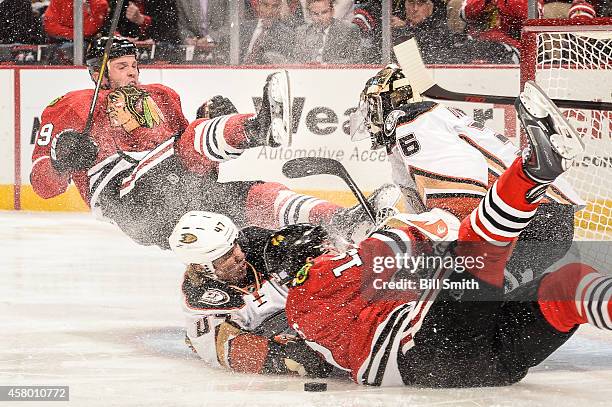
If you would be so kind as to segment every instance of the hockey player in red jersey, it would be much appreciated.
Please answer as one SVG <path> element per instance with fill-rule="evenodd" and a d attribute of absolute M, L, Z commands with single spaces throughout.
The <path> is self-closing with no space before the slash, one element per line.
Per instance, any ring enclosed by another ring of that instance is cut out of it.
<path fill-rule="evenodd" d="M 415 385 L 435 387 L 495 386 L 516 383 L 566 341 L 582 323 L 588 323 L 603 329 L 612 329 L 612 279 L 585 265 L 572 263 L 523 285 L 502 299 L 503 268 L 512 248 L 512 244 L 536 213 L 545 188 L 571 164 L 572 160 L 583 148 L 579 137 L 548 98 L 529 82 L 516 105 L 519 116 L 528 134 L 530 147 L 501 175 L 475 209 L 459 223 L 451 214 L 438 209 L 418 215 L 399 215 L 388 222 L 388 227 L 374 233 L 355 249 L 342 254 L 326 252 L 322 242 L 304 238 L 303 233 L 292 233 L 290 228 L 277 232 L 264 250 L 264 258 L 269 271 L 278 281 L 289 286 L 286 309 L 289 324 L 331 364 L 348 371 L 357 383 L 371 385 Z M 395 261 L 405 256 L 435 255 L 446 260 L 432 267 L 424 285 L 409 285 L 415 277 L 429 270 L 415 266 L 415 274 L 405 273 L 408 266 Z M 402 290 L 393 290 L 391 284 L 403 284 L 402 274 L 408 276 Z M 469 255 L 480 259 L 467 264 Z M 387 282 L 387 293 L 379 290 Z"/>
<path fill-rule="evenodd" d="M 399 186 L 413 211 L 418 213 L 428 209 L 439 208 L 449 211 L 460 219 L 471 213 L 501 173 L 510 166 L 517 157 L 519 150 L 504 136 L 475 121 L 459 110 L 431 101 L 426 101 L 412 91 L 411 81 L 397 65 L 388 65 L 367 81 L 360 97 L 360 109 L 353 116 L 352 139 L 371 139 L 371 149 L 385 148 L 388 154 L 394 182 Z M 547 187 L 545 200 L 535 218 L 521 235 L 515 253 L 508 265 L 507 282 L 509 287 L 515 287 L 539 274 L 565 254 L 571 243 L 573 235 L 573 210 L 583 207 L 585 203 L 562 176 Z M 542 256 L 534 250 L 538 241 L 547 243 L 536 249 L 547 250 L 548 255 Z"/>
<path fill-rule="evenodd" d="M 462 4 L 460 12 L 460 16 L 468 25 L 468 33 L 477 38 L 503 42 L 520 50 L 520 35 L 522 26 L 528 17 L 528 4 L 527 0 L 465 0 Z M 542 10 L 543 0 L 538 0 L 538 10 Z"/>
<path fill-rule="evenodd" d="M 264 88 L 262 107 L 258 114 L 236 114 L 209 119 L 199 119 L 189 124 L 183 115 L 179 96 L 171 89 L 160 84 L 140 85 L 135 44 L 124 38 L 115 38 L 112 44 L 108 65 L 93 116 L 93 125 L 89 135 L 82 134 L 93 93 L 91 89 L 71 92 L 52 102 L 44 111 L 32 158 L 31 183 L 36 193 L 45 199 L 64 193 L 72 179 L 86 203 L 96 212 L 113 221 L 130 237 L 141 244 L 167 247 L 167 238 L 180 216 L 190 210 L 206 209 L 228 214 L 241 226 L 279 227 L 296 222 L 320 222 L 334 225 L 339 232 L 350 233 L 352 223 L 365 221 L 365 215 L 358 207 L 346 209 L 326 201 L 295 193 L 279 183 L 254 181 L 221 183 L 216 179 L 220 162 L 238 158 L 245 149 L 263 145 L 278 146 L 290 140 L 290 105 L 287 72 L 271 74 Z M 95 40 L 87 54 L 87 63 L 93 80 L 97 79 L 106 38 Z"/>

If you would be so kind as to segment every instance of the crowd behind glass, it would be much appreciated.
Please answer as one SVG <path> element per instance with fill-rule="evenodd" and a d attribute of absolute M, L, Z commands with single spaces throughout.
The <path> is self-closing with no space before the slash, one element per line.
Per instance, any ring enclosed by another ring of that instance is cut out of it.
<path fill-rule="evenodd" d="M 240 0 L 239 7 L 239 65 L 298 65 L 377 64 L 383 63 L 382 46 L 383 27 L 382 15 L 384 8 L 379 0 Z M 515 64 L 519 62 L 521 26 L 527 18 L 527 0 L 391 0 L 390 32 L 392 45 L 414 36 L 421 49 L 425 62 L 431 64 L 472 64 L 476 63 Z M 164 64 L 210 64 L 221 65 L 230 63 L 230 27 L 231 13 L 229 0 L 125 0 L 118 27 L 117 33 L 138 42 L 141 63 Z M 0 0 L 0 64 L 73 64 L 73 0 Z M 538 13 L 541 18 L 567 18 L 586 19 L 612 15 L 612 6 L 608 0 L 539 0 Z M 83 31 L 86 42 L 108 31 L 115 0 L 83 0 Z"/>

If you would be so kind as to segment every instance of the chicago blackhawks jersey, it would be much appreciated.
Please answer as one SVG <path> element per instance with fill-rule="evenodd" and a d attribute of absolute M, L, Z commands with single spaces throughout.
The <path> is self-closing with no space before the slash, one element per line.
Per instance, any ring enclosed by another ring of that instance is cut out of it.
<path fill-rule="evenodd" d="M 396 142 L 389 155 L 392 168 L 393 181 L 400 186 L 408 200 L 409 205 L 419 211 L 435 208 L 442 208 L 451 212 L 461 219 L 469 214 L 477 205 L 495 180 L 517 157 L 520 151 L 508 139 L 468 117 L 461 111 L 432 102 L 422 102 L 405 105 L 387 115 L 385 126 L 386 134 L 395 134 Z M 547 195 L 549 200 L 583 207 L 584 202 L 561 176 L 548 188 Z"/>
<path fill-rule="evenodd" d="M 414 279 L 414 285 L 397 278 L 396 272 L 404 266 L 384 264 L 380 259 L 391 259 L 417 253 L 415 242 L 441 241 L 448 242 L 458 239 L 459 221 L 449 213 L 437 209 L 420 215 L 399 215 L 403 221 L 392 218 L 389 229 L 378 231 L 360 243 L 359 247 L 338 255 L 333 253 L 323 255 L 306 264 L 294 281 L 287 298 L 286 313 L 289 325 L 304 338 L 309 346 L 324 356 L 327 362 L 350 373 L 354 381 L 360 384 L 391 386 L 403 384 L 396 359 L 399 351 L 411 346 L 411 339 L 418 332 L 421 322 L 439 291 L 433 287 L 421 288 Z M 383 281 L 404 281 L 405 286 L 384 291 Z M 435 270 L 431 277 L 432 281 L 441 278 L 447 271 Z"/>
<path fill-rule="evenodd" d="M 150 84 L 112 90 L 101 90 L 94 111 L 90 135 L 99 148 L 96 169 L 103 167 L 112 172 L 107 163 L 121 164 L 121 170 L 125 170 L 129 165 L 133 166 L 150 152 L 184 130 L 189 125 L 183 114 L 178 94 L 168 87 L 158 84 Z M 71 174 L 59 174 L 51 165 L 50 155 L 52 143 L 62 131 L 68 129 L 83 132 L 94 90 L 89 89 L 71 92 L 51 102 L 42 113 L 40 130 L 37 135 L 32 158 L 31 183 L 36 193 L 43 198 L 50 198 L 65 192 L 72 178 L 85 202 L 90 206 L 90 179 L 93 174 L 82 171 Z M 164 153 L 170 148 L 166 144 Z M 115 172 L 120 172 L 118 167 Z"/>

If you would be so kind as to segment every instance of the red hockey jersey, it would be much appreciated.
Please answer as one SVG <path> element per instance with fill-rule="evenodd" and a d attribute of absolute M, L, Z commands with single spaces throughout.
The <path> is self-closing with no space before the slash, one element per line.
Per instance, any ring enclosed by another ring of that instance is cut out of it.
<path fill-rule="evenodd" d="M 132 153 L 137 162 L 142 154 L 150 151 L 186 128 L 188 123 L 183 114 L 178 94 L 168 87 L 158 84 L 138 85 L 138 89 L 147 92 L 146 107 L 140 111 L 131 111 L 125 107 L 125 96 L 118 95 L 116 90 L 101 90 L 95 109 L 91 136 L 99 148 L 97 163 L 101 163 L 119 152 Z M 83 131 L 93 93 L 92 89 L 71 92 L 51 102 L 44 110 L 41 119 L 41 127 L 37 135 L 32 158 L 32 167 L 30 178 L 34 191 L 43 198 L 47 199 L 63 193 L 67 189 L 71 177 L 85 202 L 90 205 L 89 186 L 89 177 L 86 170 L 69 175 L 60 174 L 52 167 L 50 157 L 51 145 L 61 131 L 68 129 Z"/>
<path fill-rule="evenodd" d="M 389 282 L 399 268 L 385 263 L 380 259 L 388 259 L 413 253 L 418 256 L 414 243 L 430 239 L 448 241 L 456 239 L 459 223 L 452 215 L 437 210 L 420 215 L 410 215 L 414 220 L 409 227 L 405 222 L 401 227 L 378 231 L 360 244 L 358 248 L 339 255 L 327 254 L 317 258 L 302 269 L 287 297 L 286 312 L 289 325 L 307 341 L 308 345 L 325 357 L 327 362 L 339 368 L 350 372 L 354 381 L 361 384 L 380 385 L 402 385 L 396 359 L 400 347 L 410 346 L 411 339 L 420 327 L 419 321 L 423 318 L 438 293 L 436 289 L 420 286 L 416 276 L 413 285 L 402 279 L 395 282 L 400 285 L 383 287 L 383 282 Z M 431 279 L 437 279 L 446 275 L 446 271 L 437 270 Z"/>

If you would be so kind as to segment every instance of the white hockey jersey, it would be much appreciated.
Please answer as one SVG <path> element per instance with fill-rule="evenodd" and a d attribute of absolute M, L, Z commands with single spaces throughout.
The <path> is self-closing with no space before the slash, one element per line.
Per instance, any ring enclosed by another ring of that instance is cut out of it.
<path fill-rule="evenodd" d="M 183 308 L 185 318 L 187 339 L 200 357 L 210 364 L 216 366 L 231 367 L 228 359 L 230 343 L 240 329 L 250 331 L 258 327 L 269 318 L 283 311 L 285 307 L 287 295 L 287 288 L 280 286 L 274 282 L 264 280 L 258 290 L 237 288 L 217 280 L 206 278 L 203 284 L 197 285 L 192 282 L 186 273 L 182 284 Z"/>
<path fill-rule="evenodd" d="M 385 124 L 385 129 L 389 134 L 395 129 L 396 144 L 392 147 L 390 157 L 393 179 L 402 189 L 407 198 L 409 206 L 418 211 L 439 207 L 449 210 L 461 219 L 471 212 L 493 182 L 519 156 L 520 150 L 505 137 L 473 120 L 461 111 L 432 102 L 423 102 L 407 105 L 390 113 Z M 583 207 L 585 203 L 561 176 L 548 188 L 547 195 L 549 200 Z"/>

